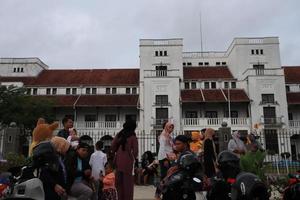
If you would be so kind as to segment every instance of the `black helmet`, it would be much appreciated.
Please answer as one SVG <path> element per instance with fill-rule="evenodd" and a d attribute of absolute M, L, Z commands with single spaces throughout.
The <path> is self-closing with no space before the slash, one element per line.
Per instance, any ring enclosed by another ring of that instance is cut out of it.
<path fill-rule="evenodd" d="M 201 167 L 201 163 L 198 161 L 196 156 L 192 153 L 186 153 L 188 154 L 184 154 L 180 156 L 179 161 L 179 166 L 184 169 L 187 170 L 193 170 L 198 168 Z"/>
<path fill-rule="evenodd" d="M 222 174 L 225 179 L 230 178 L 235 178 L 238 173 L 240 173 L 240 170 L 239 159 L 235 154 L 230 151 L 229 151 L 225 150 L 227 151 L 222 151 L 218 156 L 218 167 L 222 173 Z"/>
<path fill-rule="evenodd" d="M 269 196 L 268 190 L 265 184 L 261 181 L 259 177 L 251 173 L 247 173 L 243 172 L 237 176 L 236 181 L 232 186 L 231 191 L 231 199 L 234 200 L 250 200 L 254 199 L 263 200 L 268 200 L 270 195 Z"/>

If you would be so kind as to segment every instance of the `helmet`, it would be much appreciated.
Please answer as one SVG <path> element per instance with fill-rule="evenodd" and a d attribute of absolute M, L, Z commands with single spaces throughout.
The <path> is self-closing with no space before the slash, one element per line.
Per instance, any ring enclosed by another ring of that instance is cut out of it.
<path fill-rule="evenodd" d="M 268 190 L 266 186 L 259 178 L 259 177 L 251 173 L 247 173 L 243 172 L 237 176 L 236 181 L 232 186 L 231 191 L 231 199 L 234 200 L 250 200 L 254 199 L 263 200 L 267 200 L 269 199 L 269 195 Z"/>
<path fill-rule="evenodd" d="M 240 173 L 240 170 L 239 159 L 235 154 L 230 151 L 229 151 L 225 150 L 227 151 L 222 151 L 218 156 L 218 167 L 222 173 L 222 174 L 225 179 L 230 178 L 235 178 L 238 173 Z"/>
<path fill-rule="evenodd" d="M 190 171 L 188 170 L 192 170 L 199 169 L 201 167 L 201 163 L 197 160 L 197 158 L 194 154 L 190 153 L 186 153 L 188 154 L 184 154 L 180 156 L 179 161 L 179 166 L 184 169 Z"/>

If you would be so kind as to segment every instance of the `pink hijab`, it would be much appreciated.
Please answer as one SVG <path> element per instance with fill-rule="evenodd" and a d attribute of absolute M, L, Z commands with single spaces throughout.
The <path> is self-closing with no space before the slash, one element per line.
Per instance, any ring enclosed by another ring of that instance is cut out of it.
<path fill-rule="evenodd" d="M 170 122 L 167 122 L 165 125 L 164 129 L 160 135 L 158 139 L 160 139 L 161 136 L 164 136 L 166 138 L 167 142 L 171 144 L 171 145 L 173 144 L 171 136 L 171 134 L 173 130 L 171 130 L 171 126 L 175 127 L 174 126 L 174 124 Z"/>

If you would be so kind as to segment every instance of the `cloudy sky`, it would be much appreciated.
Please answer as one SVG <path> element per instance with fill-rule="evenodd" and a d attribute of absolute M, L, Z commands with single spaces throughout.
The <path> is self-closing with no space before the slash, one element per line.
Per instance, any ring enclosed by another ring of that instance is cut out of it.
<path fill-rule="evenodd" d="M 110 68 L 139 67 L 138 51 L 140 38 L 184 38 L 184 51 L 200 51 L 200 11 L 202 16 L 203 44 L 205 51 L 223 51 L 227 49 L 234 37 L 271 36 L 278 36 L 280 40 L 281 59 L 283 65 L 300 65 L 300 0 L 295 0 L 154 0 L 0 0 L 0 57 L 38 57 L 52 68 Z"/>

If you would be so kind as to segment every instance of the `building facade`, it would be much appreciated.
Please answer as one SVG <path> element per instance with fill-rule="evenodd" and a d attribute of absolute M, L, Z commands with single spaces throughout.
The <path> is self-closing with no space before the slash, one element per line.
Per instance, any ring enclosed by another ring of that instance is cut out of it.
<path fill-rule="evenodd" d="M 57 121 L 68 115 L 72 117 L 79 132 L 92 134 L 111 135 L 119 131 L 126 119 L 131 118 L 138 122 L 138 130 L 148 134 L 156 134 L 161 131 L 163 122 L 172 121 L 175 125 L 175 132 L 188 132 L 209 127 L 217 130 L 225 121 L 231 129 L 247 132 L 252 131 L 255 125 L 258 131 L 263 131 L 266 144 L 270 141 L 276 140 L 283 129 L 300 129 L 300 67 L 283 67 L 280 60 L 279 39 L 275 37 L 265 37 L 261 38 L 235 38 L 225 52 L 183 52 L 183 39 L 141 39 L 139 47 L 140 66 L 134 69 L 69 69 L 57 70 L 51 69 L 38 58 L 0 58 L 0 85 L 14 85 L 27 88 L 27 93 L 36 97 L 53 99 Z M 296 151 L 300 154 L 300 145 L 296 142 Z"/>

